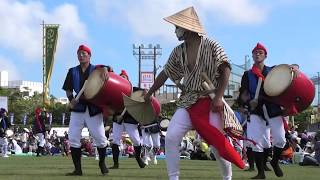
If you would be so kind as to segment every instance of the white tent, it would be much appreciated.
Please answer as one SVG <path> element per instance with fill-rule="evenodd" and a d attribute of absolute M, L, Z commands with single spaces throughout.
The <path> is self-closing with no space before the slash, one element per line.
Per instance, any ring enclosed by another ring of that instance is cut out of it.
<path fill-rule="evenodd" d="M 57 136 L 59 137 L 63 137 L 65 136 L 65 132 L 69 133 L 68 132 L 69 128 L 67 127 L 52 127 L 49 133 L 50 137 L 53 133 L 53 131 L 56 131 L 57 132 Z M 88 128 L 83 128 L 82 131 L 82 137 L 89 137 L 89 132 Z"/>

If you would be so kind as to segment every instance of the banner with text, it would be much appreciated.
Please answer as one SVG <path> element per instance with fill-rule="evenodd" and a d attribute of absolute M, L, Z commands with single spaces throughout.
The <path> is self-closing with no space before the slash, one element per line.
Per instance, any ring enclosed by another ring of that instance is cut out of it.
<path fill-rule="evenodd" d="M 141 72 L 141 82 L 140 80 L 141 84 L 140 87 L 144 89 L 150 89 L 151 85 L 152 86 L 154 82 L 154 76 L 153 72 Z"/>
<path fill-rule="evenodd" d="M 45 104 L 49 104 L 50 102 L 49 91 L 49 84 L 54 63 L 54 56 L 55 54 L 58 37 L 58 27 L 60 26 L 56 25 L 52 26 L 53 25 L 49 25 L 45 26 L 45 73 L 44 92 L 45 96 L 44 102 Z"/>

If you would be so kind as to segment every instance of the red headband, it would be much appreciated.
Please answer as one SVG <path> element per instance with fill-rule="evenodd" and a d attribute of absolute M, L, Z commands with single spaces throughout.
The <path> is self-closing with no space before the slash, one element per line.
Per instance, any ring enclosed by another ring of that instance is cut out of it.
<path fill-rule="evenodd" d="M 258 50 L 262 50 L 266 53 L 264 54 L 267 55 L 267 50 L 262 44 L 258 43 L 257 44 L 253 50 L 252 49 L 252 54 L 254 51 L 260 49 Z"/>
<path fill-rule="evenodd" d="M 120 76 L 124 75 L 125 76 L 126 76 L 129 81 L 129 79 L 128 75 L 125 70 L 121 70 Z"/>
<path fill-rule="evenodd" d="M 86 51 L 91 57 L 91 52 L 90 48 L 85 45 L 80 45 L 77 51 L 77 53 L 81 50 Z"/>

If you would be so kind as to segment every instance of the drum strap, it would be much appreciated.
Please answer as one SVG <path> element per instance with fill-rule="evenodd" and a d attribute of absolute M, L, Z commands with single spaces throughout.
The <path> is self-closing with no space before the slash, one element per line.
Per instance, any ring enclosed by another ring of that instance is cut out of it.
<path fill-rule="evenodd" d="M 82 85 L 81 87 L 81 82 L 82 80 L 80 75 L 81 69 L 80 64 L 79 66 L 73 67 L 71 70 L 72 74 L 73 86 L 74 91 L 78 94 L 80 92 Z M 72 109 L 77 112 L 84 112 L 86 107 L 86 104 L 82 103 L 80 99 L 80 102 L 73 108 Z M 93 114 L 93 115 L 97 114 L 102 111 L 101 110 L 95 106 L 91 104 L 87 104 L 88 106 L 90 115 Z M 89 69 L 89 75 L 94 71 L 96 66 L 90 64 Z"/>
<path fill-rule="evenodd" d="M 5 120 L 2 116 L 0 119 L 0 121 L 2 124 L 3 129 L 6 129 L 7 127 Z"/>
<path fill-rule="evenodd" d="M 258 77 L 255 72 L 255 71 L 251 69 L 251 70 L 248 71 L 248 75 L 249 87 L 250 98 L 253 99 L 255 95 L 255 92 L 257 87 Z M 267 66 L 265 66 L 265 67 L 262 73 L 263 73 L 264 76 L 266 76 L 272 68 Z"/>
<path fill-rule="evenodd" d="M 80 73 L 81 69 L 80 65 L 77 66 L 72 68 L 73 85 L 74 90 L 76 93 L 80 93 L 79 92 L 81 88 L 81 80 Z M 91 73 L 95 68 L 95 66 L 91 64 L 89 66 L 89 74 L 91 74 Z"/>

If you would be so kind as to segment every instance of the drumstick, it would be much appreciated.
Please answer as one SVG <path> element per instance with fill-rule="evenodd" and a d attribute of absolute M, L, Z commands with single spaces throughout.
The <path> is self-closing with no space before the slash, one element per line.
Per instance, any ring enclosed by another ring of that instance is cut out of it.
<path fill-rule="evenodd" d="M 154 123 L 149 125 L 143 126 L 140 127 L 143 129 L 151 127 L 159 125 L 156 123 Z"/>
<path fill-rule="evenodd" d="M 120 115 L 116 116 L 116 119 L 117 123 L 121 123 L 123 117 L 126 111 L 126 108 L 124 108 Z"/>
<path fill-rule="evenodd" d="M 121 117 L 125 114 L 126 110 L 126 108 L 124 108 L 124 109 L 120 115 Z"/>
<path fill-rule="evenodd" d="M 83 93 L 84 92 L 87 81 L 86 79 L 81 89 L 77 95 L 75 99 L 77 101 L 78 101 L 80 97 Z"/>
<path fill-rule="evenodd" d="M 212 90 L 214 86 L 212 82 L 209 78 L 206 73 L 202 72 L 201 75 L 201 77 L 206 81 L 202 83 L 202 86 L 207 90 Z M 226 108 L 230 113 L 234 114 L 234 112 L 229 105 L 222 96 L 222 100 Z M 215 95 L 213 92 L 209 94 L 209 95 L 212 100 L 215 96 Z"/>
<path fill-rule="evenodd" d="M 254 99 L 251 101 L 250 106 L 251 106 L 250 109 L 253 110 L 257 107 L 258 103 L 259 94 L 261 87 L 262 82 L 262 78 L 260 77 L 259 76 L 258 81 L 257 87 L 256 89 Z"/>
<path fill-rule="evenodd" d="M 207 83 L 211 89 L 214 89 L 214 86 L 212 82 L 205 72 L 203 72 L 202 71 L 201 76 L 205 81 L 206 83 L 207 81 Z"/>
<path fill-rule="evenodd" d="M 84 92 L 87 81 L 86 79 L 81 89 L 75 98 L 75 99 L 77 103 L 83 93 Z M 70 108 L 73 108 L 73 106 L 74 105 L 70 104 Z"/>
<path fill-rule="evenodd" d="M 183 86 L 180 82 L 180 80 L 175 80 L 177 81 L 174 81 L 177 86 L 180 90 L 184 90 Z"/>
<path fill-rule="evenodd" d="M 259 96 L 260 88 L 261 90 L 262 78 L 260 77 L 259 76 L 258 81 L 257 88 L 256 89 L 254 99 L 257 100 Z"/>
<path fill-rule="evenodd" d="M 212 90 L 212 89 L 207 82 L 203 82 L 202 85 L 206 90 Z M 209 95 L 211 99 L 214 99 L 215 95 L 214 93 L 210 93 Z"/>

